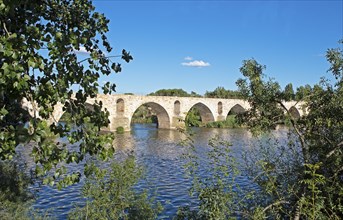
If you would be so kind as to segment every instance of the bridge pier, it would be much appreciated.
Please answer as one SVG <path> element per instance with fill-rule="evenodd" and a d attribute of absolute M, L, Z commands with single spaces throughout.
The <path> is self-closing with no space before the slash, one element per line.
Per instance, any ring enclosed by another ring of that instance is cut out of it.
<path fill-rule="evenodd" d="M 185 126 L 185 119 L 180 116 L 175 116 L 173 117 L 172 117 L 170 129 L 184 128 Z"/>
<path fill-rule="evenodd" d="M 110 119 L 109 130 L 109 131 L 114 132 L 115 132 L 118 127 L 123 127 L 124 129 L 124 131 L 130 131 L 130 122 L 129 118 L 122 116 L 116 116 L 118 117 L 113 117 Z"/>
<path fill-rule="evenodd" d="M 185 119 L 188 113 L 192 108 L 196 107 L 199 111 L 203 122 L 222 121 L 226 120 L 227 115 L 231 113 L 239 113 L 249 109 L 250 105 L 247 101 L 239 99 L 225 99 L 213 98 L 191 97 L 159 96 L 116 95 L 108 95 L 100 94 L 96 97 L 87 99 L 87 104 L 91 106 L 97 101 L 103 103 L 103 108 L 108 110 L 110 114 L 109 118 L 110 122 L 109 126 L 103 129 L 115 132 L 118 127 L 123 127 L 125 131 L 130 131 L 130 124 L 134 113 L 140 106 L 145 105 L 149 107 L 156 115 L 158 119 L 158 127 L 164 129 L 175 129 L 185 127 Z M 306 113 L 306 109 L 303 108 L 303 103 L 292 101 L 283 103 L 290 112 L 296 117 L 300 117 Z M 52 117 L 49 121 L 58 122 L 64 112 L 63 111 L 63 105 L 59 103 L 54 107 L 54 111 Z M 40 117 L 32 111 L 33 107 L 31 103 L 26 100 L 23 100 L 23 107 L 27 108 L 32 116 L 33 117 Z"/>
<path fill-rule="evenodd" d="M 218 117 L 217 115 L 217 120 L 215 121 L 225 121 L 226 120 L 226 116 L 220 115 Z"/>
<path fill-rule="evenodd" d="M 110 121 L 110 123 L 107 129 L 104 129 L 112 132 L 116 132 L 116 129 L 119 127 L 123 127 L 124 129 L 124 131 L 130 131 L 131 129 L 131 120 L 129 120 L 129 118 L 122 116 L 118 117 L 112 117 Z M 176 129 L 180 127 L 184 128 L 185 126 L 184 119 L 183 119 L 179 116 L 177 117 L 173 117 L 171 121 L 171 123 L 168 121 L 164 121 L 162 120 L 158 121 L 158 128 L 163 129 Z"/>

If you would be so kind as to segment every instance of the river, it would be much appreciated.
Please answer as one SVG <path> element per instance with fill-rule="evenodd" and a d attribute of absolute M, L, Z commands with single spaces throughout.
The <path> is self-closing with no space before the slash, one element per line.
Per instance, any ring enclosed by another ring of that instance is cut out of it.
<path fill-rule="evenodd" d="M 185 136 L 176 130 L 171 130 L 157 129 L 154 124 L 133 124 L 131 132 L 116 135 L 115 145 L 117 149 L 116 154 L 116 159 L 124 157 L 128 154 L 134 154 L 138 164 L 143 165 L 145 169 L 145 180 L 140 182 L 136 187 L 138 190 L 143 189 L 155 190 L 157 193 L 156 201 L 160 201 L 164 208 L 163 213 L 158 217 L 161 219 L 170 219 L 176 212 L 179 206 L 189 205 L 192 207 L 196 207 L 196 200 L 189 197 L 188 190 L 190 186 L 190 181 L 185 178 L 183 153 L 184 154 L 187 148 L 177 145 Z M 32 187 L 37 191 L 37 199 L 33 207 L 46 211 L 50 211 L 52 215 L 58 219 L 66 219 L 68 213 L 75 204 L 84 201 L 81 195 L 81 190 L 84 179 L 83 177 L 80 183 L 61 190 L 58 190 L 49 186 L 42 186 L 36 185 Z M 208 149 L 208 140 L 217 135 L 232 144 L 232 151 L 239 161 L 242 150 L 250 148 L 253 139 L 250 133 L 245 129 L 238 128 L 234 129 L 194 128 L 194 139 L 198 154 L 202 157 Z M 249 186 L 250 182 L 246 177 L 242 176 L 237 178 L 238 183 L 242 186 Z M 83 164 L 73 166 L 71 170 L 78 170 L 83 167 Z M 206 176 L 206 173 L 201 174 Z"/>

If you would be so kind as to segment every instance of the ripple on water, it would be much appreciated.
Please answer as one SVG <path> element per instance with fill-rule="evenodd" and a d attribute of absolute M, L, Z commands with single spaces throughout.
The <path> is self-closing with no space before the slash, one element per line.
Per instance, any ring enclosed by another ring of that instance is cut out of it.
<path fill-rule="evenodd" d="M 170 219 L 177 211 L 179 207 L 188 205 L 194 208 L 197 204 L 197 200 L 189 196 L 188 190 L 191 185 L 190 181 L 184 177 L 184 161 L 181 156 L 186 152 L 186 148 L 178 145 L 181 140 L 182 136 L 179 132 L 170 130 L 159 130 L 149 125 L 136 125 L 132 127 L 132 132 L 116 136 L 115 144 L 117 151 L 116 159 L 120 159 L 132 153 L 136 156 L 137 162 L 145 168 L 145 178 L 139 181 L 135 188 L 140 191 L 145 189 L 152 193 L 157 192 L 156 200 L 161 202 L 164 207 L 164 212 L 158 217 L 161 219 Z M 52 215 L 59 219 L 66 219 L 69 211 L 73 208 L 75 203 L 82 204 L 86 201 L 81 195 L 81 191 L 84 180 L 83 178 L 80 183 L 58 191 L 57 189 L 46 186 L 35 185 L 32 189 L 39 189 L 38 198 L 34 206 L 36 208 L 42 209 L 43 211 L 51 209 Z M 194 137 L 195 141 L 195 145 L 200 156 L 208 151 L 207 141 L 213 136 L 218 135 L 233 144 L 232 149 L 235 154 L 240 155 L 241 151 L 248 145 L 251 137 L 249 133 L 243 129 L 197 129 Z M 241 187 L 253 187 L 250 180 L 244 176 L 240 176 L 235 179 Z M 201 176 L 204 177 L 211 175 L 207 171 L 206 167 L 207 161 L 202 158 L 204 164 L 199 171 Z M 73 171 L 79 170 L 83 168 L 83 164 L 71 166 Z M 99 163 L 104 167 L 108 167 L 108 163 Z"/>

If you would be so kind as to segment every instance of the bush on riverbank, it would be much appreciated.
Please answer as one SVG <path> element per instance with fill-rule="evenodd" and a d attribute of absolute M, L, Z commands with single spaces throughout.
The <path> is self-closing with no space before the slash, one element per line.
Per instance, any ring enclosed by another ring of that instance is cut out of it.
<path fill-rule="evenodd" d="M 141 105 L 134 113 L 132 117 L 132 119 L 131 123 L 157 123 L 157 116 L 153 114 L 153 113 L 150 108 L 146 105 Z"/>
<path fill-rule="evenodd" d="M 47 215 L 39 214 L 36 210 L 32 208 L 34 197 L 33 193 L 30 191 L 29 186 L 33 183 L 31 178 L 28 174 L 23 171 L 23 168 L 19 167 L 17 163 L 13 161 L 0 161 L 0 219 L 20 219 L 24 220 L 35 219 L 39 220 L 48 219 Z"/>
<path fill-rule="evenodd" d="M 222 121 L 210 122 L 205 125 L 205 127 L 210 128 L 235 128 L 240 127 L 236 120 L 236 115 L 228 115 L 225 121 Z"/>
<path fill-rule="evenodd" d="M 116 128 L 116 133 L 119 134 L 123 134 L 124 132 L 124 128 L 121 126 Z"/>
<path fill-rule="evenodd" d="M 86 166 L 85 171 L 88 177 L 82 191 L 87 200 L 86 204 L 77 207 L 69 213 L 69 219 L 112 219 L 116 220 L 123 219 L 156 219 L 158 214 L 162 211 L 162 206 L 158 203 L 155 202 L 154 197 L 149 197 L 147 191 L 139 192 L 133 189 L 133 188 L 143 176 L 143 168 L 137 165 L 134 157 L 130 156 L 123 161 L 116 161 L 112 162 L 109 169 L 101 169 L 92 164 Z"/>

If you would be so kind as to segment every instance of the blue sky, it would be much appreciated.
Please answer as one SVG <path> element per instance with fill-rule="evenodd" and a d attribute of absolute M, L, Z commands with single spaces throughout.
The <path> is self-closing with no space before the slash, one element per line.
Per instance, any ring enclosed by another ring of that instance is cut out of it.
<path fill-rule="evenodd" d="M 146 94 L 164 88 L 181 88 L 189 92 L 194 91 L 200 94 L 213 90 L 219 86 L 234 90 L 236 80 L 242 76 L 239 70 L 243 60 L 253 58 L 267 67 L 265 74 L 277 80 L 283 88 L 289 81 L 296 87 L 307 84 L 313 85 L 319 81 L 321 76 L 331 76 L 326 72 L 329 66 L 325 58 L 325 51 L 329 48 L 338 47 L 338 40 L 343 39 L 343 5 L 342 0 L 338 1 L 327 0 L 323 1 L 152 1 L 107 1 L 93 0 L 97 11 L 104 13 L 106 17 L 110 19 L 108 37 L 115 54 L 119 54 L 123 48 L 131 52 L 134 60 L 128 64 L 123 64 L 123 72 L 100 79 L 117 83 L 117 93 L 125 93 Z"/>

